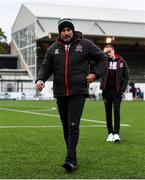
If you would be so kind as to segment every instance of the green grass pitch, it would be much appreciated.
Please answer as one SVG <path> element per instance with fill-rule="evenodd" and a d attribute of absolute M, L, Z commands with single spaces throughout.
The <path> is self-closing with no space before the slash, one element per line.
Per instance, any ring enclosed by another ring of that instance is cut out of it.
<path fill-rule="evenodd" d="M 95 101 L 87 100 L 85 106 L 82 117 L 80 131 L 80 137 L 78 147 L 78 151 L 79 169 L 72 173 L 65 172 L 61 165 L 63 164 L 66 152 L 60 120 L 59 119 L 55 100 L 51 101 L 1 101 L 0 102 L 0 179 L 145 179 L 145 102 L 141 101 L 127 102 L 123 101 L 121 105 L 121 128 L 120 133 L 121 139 L 121 143 L 112 143 L 106 142 L 107 132 L 105 121 L 104 105 L 102 101 Z"/>

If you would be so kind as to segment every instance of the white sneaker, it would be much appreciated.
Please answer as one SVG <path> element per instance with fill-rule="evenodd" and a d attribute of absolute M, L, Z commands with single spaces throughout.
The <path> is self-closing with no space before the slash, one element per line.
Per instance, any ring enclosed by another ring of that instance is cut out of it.
<path fill-rule="evenodd" d="M 118 134 L 114 134 L 113 139 L 114 142 L 116 142 L 120 141 L 120 138 Z"/>
<path fill-rule="evenodd" d="M 110 133 L 107 138 L 106 141 L 111 142 L 113 141 L 113 135 L 114 134 Z"/>

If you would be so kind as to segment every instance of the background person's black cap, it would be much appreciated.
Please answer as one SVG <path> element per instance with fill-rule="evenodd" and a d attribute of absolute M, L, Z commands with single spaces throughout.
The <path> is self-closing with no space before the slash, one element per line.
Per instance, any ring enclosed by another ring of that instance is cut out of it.
<path fill-rule="evenodd" d="M 74 26 L 71 19 L 66 18 L 60 19 L 58 22 L 58 27 L 59 35 L 62 30 L 64 28 L 69 27 L 74 33 Z"/>

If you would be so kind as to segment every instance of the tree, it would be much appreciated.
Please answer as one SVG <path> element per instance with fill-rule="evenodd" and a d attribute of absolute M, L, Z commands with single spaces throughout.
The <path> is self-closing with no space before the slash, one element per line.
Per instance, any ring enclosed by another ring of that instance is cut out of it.
<path fill-rule="evenodd" d="M 7 43 L 7 41 L 6 43 L 7 38 L 1 28 L 0 29 L 0 54 L 9 54 L 10 52 L 10 47 Z"/>

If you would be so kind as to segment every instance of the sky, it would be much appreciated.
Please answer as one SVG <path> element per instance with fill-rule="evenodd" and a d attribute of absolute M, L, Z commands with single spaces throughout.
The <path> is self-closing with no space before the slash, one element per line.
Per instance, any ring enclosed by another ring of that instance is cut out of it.
<path fill-rule="evenodd" d="M 7 37 L 7 42 L 10 42 L 11 40 L 11 28 L 15 20 L 20 8 L 23 2 L 24 3 L 31 3 L 44 4 L 55 4 L 59 5 L 59 4 L 63 5 L 67 5 L 80 6 L 96 7 L 113 8 L 118 9 L 118 8 L 122 9 L 141 10 L 145 11 L 145 0 L 0 0 L 0 26 Z"/>

